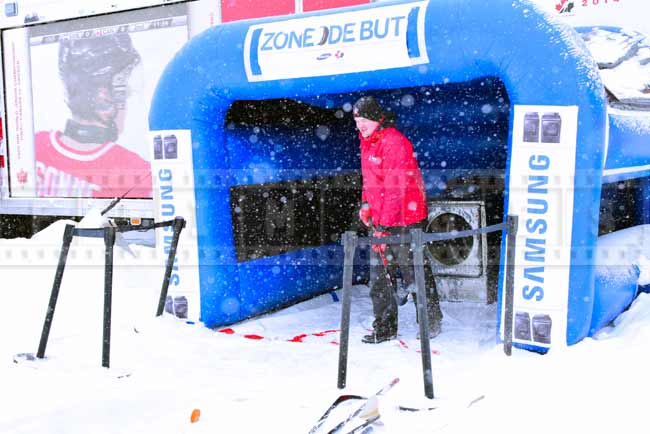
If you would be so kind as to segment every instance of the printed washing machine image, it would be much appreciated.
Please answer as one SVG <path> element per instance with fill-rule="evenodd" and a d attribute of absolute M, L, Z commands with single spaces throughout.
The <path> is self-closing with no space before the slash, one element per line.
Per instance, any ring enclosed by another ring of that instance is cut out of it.
<path fill-rule="evenodd" d="M 426 245 L 426 252 L 431 264 L 441 299 L 451 301 L 478 301 L 487 302 L 487 234 L 478 234 L 473 236 L 431 242 Z M 428 203 L 429 211 L 426 231 L 430 233 L 460 231 L 478 229 L 486 226 L 485 206 L 482 201 L 432 201 Z"/>

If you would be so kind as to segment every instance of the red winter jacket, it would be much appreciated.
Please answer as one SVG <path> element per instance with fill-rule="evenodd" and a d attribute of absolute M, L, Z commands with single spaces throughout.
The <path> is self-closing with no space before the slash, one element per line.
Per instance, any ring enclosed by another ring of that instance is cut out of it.
<path fill-rule="evenodd" d="M 393 127 L 377 128 L 367 139 L 360 136 L 362 179 L 363 177 L 362 201 L 368 203 L 370 207 L 374 225 L 386 227 L 405 226 L 416 223 L 427 217 L 427 210 L 425 190 L 422 175 L 415 157 L 412 144 L 403 134 Z"/>

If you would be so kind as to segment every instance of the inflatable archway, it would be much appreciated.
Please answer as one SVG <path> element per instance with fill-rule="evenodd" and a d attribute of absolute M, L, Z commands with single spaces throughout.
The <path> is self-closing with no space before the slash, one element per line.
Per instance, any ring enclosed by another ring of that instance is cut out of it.
<path fill-rule="evenodd" d="M 606 101 L 596 68 L 580 39 L 569 29 L 550 21 L 528 2 L 453 0 L 384 2 L 325 12 L 226 24 L 211 29 L 192 39 L 169 64 L 158 85 L 150 114 L 151 132 L 183 130 L 191 132 L 202 320 L 208 327 L 231 323 L 322 292 L 340 283 L 342 259 L 340 246 L 333 240 L 305 241 L 302 248 L 252 254 L 240 251 L 239 241 L 242 222 L 237 201 L 263 192 L 245 187 L 275 184 L 295 193 L 310 179 L 347 183 L 358 171 L 356 132 L 344 128 L 350 116 L 344 109 L 364 92 L 388 98 L 394 90 L 406 89 L 417 105 L 429 93 L 449 92 L 448 97 L 432 101 L 410 125 L 419 135 L 415 143 L 423 166 L 438 164 L 439 152 L 454 153 L 454 145 L 464 153 L 444 169 L 462 170 L 474 154 L 472 145 L 453 140 L 454 126 L 463 125 L 471 114 L 471 131 L 506 120 L 500 138 L 482 137 L 475 149 L 486 152 L 474 162 L 488 167 L 497 160 L 505 178 L 504 209 L 520 216 L 515 294 L 516 313 L 541 321 L 548 332 L 539 339 L 519 333 L 514 342 L 541 348 L 574 343 L 588 335 L 594 300 L 594 272 L 591 257 L 596 242 L 606 123 Z M 305 135 L 296 119 L 283 123 L 281 113 L 292 103 L 294 112 L 307 105 L 316 119 L 319 109 L 332 110 L 337 120 L 318 134 L 318 122 Z M 275 138 L 264 137 L 265 130 L 245 121 L 246 114 L 255 110 L 258 101 L 279 119 L 272 128 Z M 425 115 L 442 107 L 453 111 L 447 120 L 448 141 L 424 133 L 438 118 Z M 487 94 L 507 93 L 485 102 L 454 98 L 454 87 L 484 88 L 489 83 Z M 505 118 L 497 113 L 505 106 Z"/>

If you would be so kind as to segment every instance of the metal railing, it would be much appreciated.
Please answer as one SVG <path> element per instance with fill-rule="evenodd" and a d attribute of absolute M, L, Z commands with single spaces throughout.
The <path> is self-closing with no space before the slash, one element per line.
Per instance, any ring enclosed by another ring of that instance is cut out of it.
<path fill-rule="evenodd" d="M 342 237 L 344 249 L 343 288 L 338 373 L 338 380 L 337 387 L 341 389 L 346 387 L 351 301 L 351 292 L 355 251 L 357 247 L 384 244 L 389 245 L 396 244 L 411 243 L 417 293 L 417 312 L 419 326 L 423 376 L 425 396 L 430 399 L 434 397 L 428 322 L 424 267 L 424 245 L 428 242 L 454 239 L 502 230 L 506 232 L 507 237 L 506 248 L 506 269 L 504 295 L 504 353 L 511 356 L 512 343 L 513 291 L 516 234 L 518 223 L 518 217 L 514 215 L 508 215 L 505 222 L 477 229 L 439 233 L 426 233 L 419 229 L 413 229 L 408 234 L 383 237 L 360 237 L 354 232 L 349 231 L 344 233 Z"/>
<path fill-rule="evenodd" d="M 116 238 L 116 232 L 127 232 L 143 229 L 139 226 L 128 225 L 116 226 L 109 226 L 101 228 L 77 228 L 73 225 L 67 224 L 64 231 L 62 247 L 50 297 L 37 353 L 38 358 L 44 358 L 47 344 L 69 250 L 74 236 L 96 238 L 103 238 L 105 245 L 104 297 L 103 318 L 102 355 L 102 366 L 108 368 L 110 363 L 111 318 L 112 300 L 113 259 L 113 250 Z M 172 220 L 156 223 L 146 229 L 152 229 L 173 226 L 173 236 L 168 255 L 156 316 L 162 315 L 170 281 L 171 274 L 180 234 L 187 222 L 182 218 L 178 217 Z"/>

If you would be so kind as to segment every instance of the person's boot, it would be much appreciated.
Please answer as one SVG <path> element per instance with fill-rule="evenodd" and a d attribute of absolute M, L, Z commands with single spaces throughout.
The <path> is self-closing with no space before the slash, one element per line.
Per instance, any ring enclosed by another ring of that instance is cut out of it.
<path fill-rule="evenodd" d="M 365 343 L 375 344 L 387 341 L 396 338 L 397 332 L 397 318 L 392 316 L 387 316 L 389 317 L 382 320 L 375 319 L 373 322 L 373 332 L 362 337 L 362 342 Z"/>
<path fill-rule="evenodd" d="M 371 333 L 362 337 L 362 342 L 364 343 L 375 344 L 391 340 L 397 337 L 397 332 L 388 331 L 384 329 L 378 329 L 380 330 L 375 330 Z"/>

